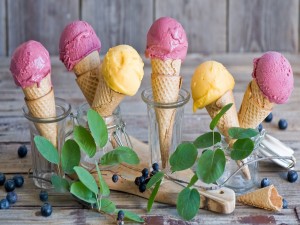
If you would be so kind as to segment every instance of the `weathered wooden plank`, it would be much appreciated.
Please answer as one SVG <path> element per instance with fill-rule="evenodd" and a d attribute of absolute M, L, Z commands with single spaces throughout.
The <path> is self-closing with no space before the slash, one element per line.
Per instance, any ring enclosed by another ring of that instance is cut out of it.
<path fill-rule="evenodd" d="M 5 0 L 0 0 L 0 56 L 6 56 L 7 54 L 6 37 L 7 39 L 6 30 L 6 13 Z"/>
<path fill-rule="evenodd" d="M 79 0 L 69 0 L 58 2 L 54 0 L 47 1 L 47 0 L 38 1 L 30 0 L 27 1 L 17 0 L 15 1 L 7 1 L 8 7 L 8 38 L 9 36 L 8 45 L 8 52 L 10 56 L 16 47 L 23 42 L 32 39 L 37 40 L 43 44 L 51 54 L 58 54 L 58 47 L 60 35 L 65 25 L 71 21 L 79 18 Z"/>
<path fill-rule="evenodd" d="M 213 53 L 218 52 L 218 53 L 226 51 L 226 1 L 218 0 L 211 1 L 209 0 L 192 0 L 188 1 L 184 0 L 180 0 L 175 2 L 171 0 L 165 0 L 163 1 L 156 1 L 155 8 L 155 17 L 158 18 L 164 16 L 170 16 L 178 20 L 183 26 L 187 34 L 189 45 L 188 52 L 193 53 Z"/>
<path fill-rule="evenodd" d="M 299 0 L 293 0 L 282 1 L 278 0 L 257 0 L 253 1 L 241 0 L 229 0 L 229 10 L 228 14 L 229 18 L 228 29 L 228 33 L 229 52 L 246 52 L 274 50 L 280 51 L 297 52 L 298 50 L 298 40 L 299 36 L 298 32 L 299 14 Z"/>
<path fill-rule="evenodd" d="M 152 11 L 153 5 L 153 1 L 125 0 L 107 0 L 103 1 L 91 0 L 82 0 L 82 19 L 90 23 L 93 27 L 101 40 L 102 47 L 101 53 L 105 54 L 110 47 L 121 44 L 127 44 L 131 45 L 139 52 L 144 52 L 146 45 L 146 34 L 153 20 L 153 15 Z"/>

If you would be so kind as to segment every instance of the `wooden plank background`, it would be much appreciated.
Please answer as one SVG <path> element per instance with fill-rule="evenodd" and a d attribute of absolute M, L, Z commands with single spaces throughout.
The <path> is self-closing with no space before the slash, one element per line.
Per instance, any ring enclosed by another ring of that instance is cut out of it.
<path fill-rule="evenodd" d="M 52 55 L 57 55 L 59 37 L 65 25 L 74 20 L 80 19 L 88 21 L 95 29 L 102 42 L 102 55 L 106 52 L 109 47 L 120 44 L 130 44 L 143 54 L 145 48 L 147 31 L 154 20 L 162 16 L 172 16 L 181 22 L 186 30 L 189 41 L 189 53 L 199 53 L 203 54 L 241 52 L 259 52 L 273 50 L 284 52 L 299 53 L 299 0 L 255 0 L 251 1 L 243 0 L 166 0 L 162 1 L 156 0 L 66 0 L 57 2 L 56 0 L 41 0 L 37 1 L 31 0 L 0 0 L 0 56 L 10 56 L 16 47 L 23 42 L 32 38 L 43 43 Z"/>

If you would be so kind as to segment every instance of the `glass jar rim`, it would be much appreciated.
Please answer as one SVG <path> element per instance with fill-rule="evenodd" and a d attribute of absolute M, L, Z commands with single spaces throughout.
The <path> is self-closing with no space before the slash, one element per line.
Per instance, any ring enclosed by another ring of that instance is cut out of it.
<path fill-rule="evenodd" d="M 179 94 L 180 98 L 175 102 L 169 103 L 165 103 L 155 102 L 153 99 L 153 95 L 152 88 L 148 88 L 144 90 L 143 90 L 141 94 L 142 100 L 147 104 L 153 106 L 157 108 L 166 108 L 164 109 L 176 108 L 180 107 L 184 105 L 188 102 L 190 98 L 190 94 L 186 89 L 182 88 L 179 90 Z"/>
<path fill-rule="evenodd" d="M 65 100 L 61 98 L 55 97 L 55 107 L 58 107 L 62 109 L 62 112 L 57 115 L 54 117 L 45 118 L 41 118 L 33 117 L 30 113 L 26 104 L 22 107 L 22 112 L 23 110 L 24 117 L 33 122 L 38 123 L 52 123 L 60 121 L 64 119 L 71 114 L 71 105 Z"/>

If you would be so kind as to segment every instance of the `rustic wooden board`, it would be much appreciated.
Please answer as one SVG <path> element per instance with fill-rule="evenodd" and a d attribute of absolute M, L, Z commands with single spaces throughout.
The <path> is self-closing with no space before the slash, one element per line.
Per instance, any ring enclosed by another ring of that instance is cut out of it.
<path fill-rule="evenodd" d="M 220 53 L 226 51 L 226 1 L 220 0 L 189 0 L 191 1 L 181 0 L 176 1 L 168 0 L 156 1 L 155 8 L 155 19 L 164 16 L 170 16 L 178 20 L 183 26 L 187 34 L 189 44 L 188 53 L 214 53 L 216 52 Z"/>
<path fill-rule="evenodd" d="M 7 55 L 6 40 L 7 37 L 6 32 L 6 13 L 5 0 L 0 0 L 0 56 L 5 56 Z"/>
<path fill-rule="evenodd" d="M 15 1 L 7 1 L 8 7 L 8 53 L 10 56 L 16 47 L 23 42 L 32 39 L 37 40 L 43 44 L 51 54 L 58 55 L 58 47 L 60 35 L 65 25 L 74 20 L 79 18 L 79 0 L 67 0 L 58 2 L 54 0 L 46 1 L 45 0 L 39 1 L 29 0 L 27 1 L 17 0 Z"/>
<path fill-rule="evenodd" d="M 229 8 L 228 15 L 229 19 L 228 26 L 228 34 L 229 52 L 235 52 L 264 51 L 271 50 L 295 52 L 298 52 L 298 40 L 299 36 L 298 32 L 299 22 L 299 0 L 288 0 L 284 1 L 278 0 L 256 0 L 252 1 L 242 0 L 229 0 Z"/>
<path fill-rule="evenodd" d="M 101 54 L 105 54 L 110 47 L 121 44 L 128 44 L 133 46 L 137 51 L 142 53 L 145 51 L 146 43 L 146 34 L 153 21 L 153 0 L 147 1 L 133 0 L 106 0 L 102 1 L 92 0 L 82 0 L 82 19 L 90 23 L 93 27 L 101 40 L 102 46 Z"/>

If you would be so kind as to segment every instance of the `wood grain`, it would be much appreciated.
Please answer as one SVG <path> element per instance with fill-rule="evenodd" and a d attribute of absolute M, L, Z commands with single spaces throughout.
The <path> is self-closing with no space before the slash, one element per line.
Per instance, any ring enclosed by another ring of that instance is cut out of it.
<path fill-rule="evenodd" d="M 15 1 L 7 1 L 8 7 L 8 53 L 10 56 L 17 46 L 26 41 L 33 39 L 42 43 L 51 54 L 58 55 L 58 47 L 60 35 L 66 24 L 79 18 L 79 0 L 67 0 L 58 2 L 54 0 L 43 0 L 39 1 L 29 0 L 27 1 L 17 0 Z"/>
<path fill-rule="evenodd" d="M 134 0 L 105 0 L 101 1 L 93 0 L 82 0 L 82 19 L 90 23 L 93 27 L 101 40 L 102 46 L 101 54 L 105 54 L 110 47 L 121 44 L 127 44 L 133 46 L 137 51 L 142 53 L 145 51 L 146 43 L 146 34 L 153 21 L 153 0 L 146 1 Z"/>
<path fill-rule="evenodd" d="M 155 17 L 156 19 L 163 16 L 170 16 L 178 20 L 183 26 L 187 34 L 189 44 L 188 53 L 213 53 L 217 52 L 220 53 L 226 51 L 226 1 L 220 0 L 181 0 L 176 1 L 168 0 L 161 1 L 157 0 L 155 6 Z"/>
<path fill-rule="evenodd" d="M 284 1 L 278 0 L 255 0 L 251 1 L 243 0 L 229 0 L 229 9 L 228 14 L 229 18 L 228 29 L 228 33 L 229 52 L 252 52 L 274 50 L 281 51 L 298 52 L 298 43 L 299 35 L 298 31 L 299 23 L 299 0 L 288 0 Z"/>
<path fill-rule="evenodd" d="M 6 13 L 5 0 L 0 0 L 0 56 L 5 56 L 7 55 L 6 40 L 7 37 L 6 32 Z"/>

